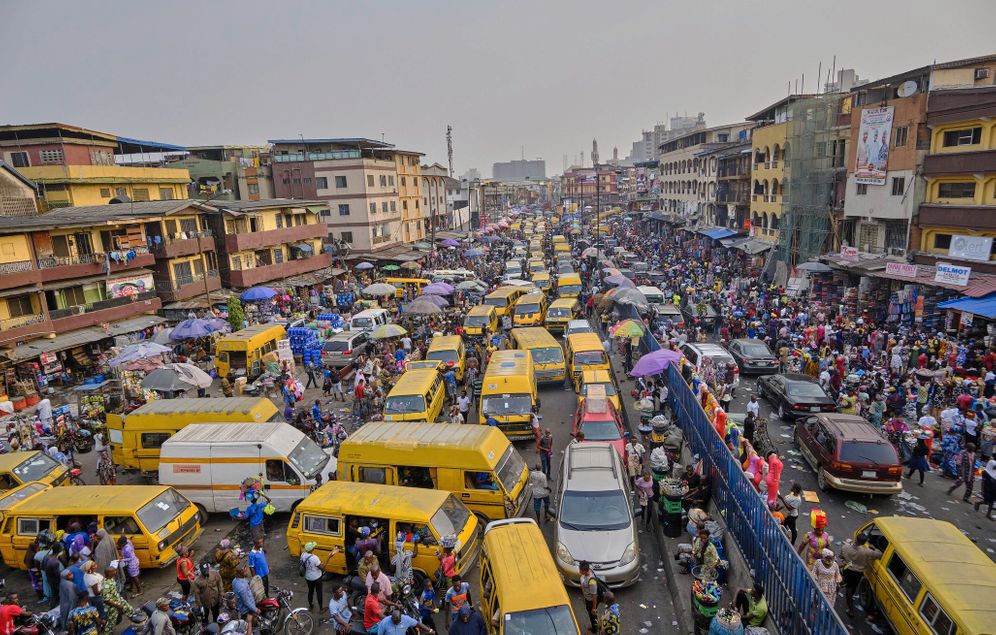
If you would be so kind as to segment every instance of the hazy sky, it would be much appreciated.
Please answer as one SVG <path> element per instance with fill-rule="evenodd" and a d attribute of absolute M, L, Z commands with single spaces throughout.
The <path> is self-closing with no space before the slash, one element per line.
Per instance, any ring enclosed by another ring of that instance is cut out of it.
<path fill-rule="evenodd" d="M 836 53 L 838 67 L 854 68 L 861 77 L 879 78 L 932 62 L 996 53 L 996 0 L 827 1 L 793 0 L 597 1 L 493 0 L 325 1 L 252 0 L 88 1 L 0 0 L 0 40 L 7 55 L 0 69 L 0 123 L 23 123 L 55 120 L 128 136 L 187 145 L 254 143 L 276 138 L 366 136 L 424 152 L 428 161 L 446 162 L 445 128 L 452 124 L 456 173 L 475 166 L 488 176 L 492 162 L 527 156 L 546 158 L 548 174 L 560 173 L 565 153 L 573 160 L 597 137 L 603 161 L 616 145 L 624 158 L 640 131 L 674 113 L 705 112 L 709 125 L 736 121 L 785 95 L 787 83 L 804 74 L 811 90 L 821 59 L 824 73 Z"/>

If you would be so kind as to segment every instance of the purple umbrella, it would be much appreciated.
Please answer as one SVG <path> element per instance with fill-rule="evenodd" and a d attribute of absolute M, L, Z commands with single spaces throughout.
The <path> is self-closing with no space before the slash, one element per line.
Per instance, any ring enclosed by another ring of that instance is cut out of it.
<path fill-rule="evenodd" d="M 374 268 L 374 264 L 367 262 L 359 262 L 354 268 L 358 270 L 368 270 Z"/>
<path fill-rule="evenodd" d="M 461 246 L 459 242 L 453 239 L 446 239 L 441 242 L 445 246 L 456 247 Z"/>
<path fill-rule="evenodd" d="M 441 308 L 449 307 L 449 302 L 444 298 L 440 295 L 425 295 L 419 296 L 414 300 L 426 301 L 436 305 Z"/>
<path fill-rule="evenodd" d="M 428 285 L 423 288 L 422 293 L 424 295 L 449 295 L 454 293 L 455 289 L 453 286 L 445 282 L 436 282 Z"/>
<path fill-rule="evenodd" d="M 671 362 L 675 362 L 681 359 L 682 355 L 680 352 L 667 349 L 658 349 L 639 358 L 630 373 L 632 377 L 640 377 L 658 375 L 668 368 Z"/>
<path fill-rule="evenodd" d="M 181 322 L 170 332 L 170 339 L 176 341 L 206 336 L 215 330 L 208 319 L 188 319 Z"/>

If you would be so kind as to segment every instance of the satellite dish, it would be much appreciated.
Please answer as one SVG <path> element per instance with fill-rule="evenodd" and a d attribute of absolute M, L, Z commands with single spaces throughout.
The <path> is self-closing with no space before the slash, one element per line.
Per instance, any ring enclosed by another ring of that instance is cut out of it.
<path fill-rule="evenodd" d="M 909 80 L 904 82 L 898 87 L 897 92 L 898 97 L 904 98 L 905 97 L 909 97 L 915 94 L 918 89 L 917 81 Z"/>

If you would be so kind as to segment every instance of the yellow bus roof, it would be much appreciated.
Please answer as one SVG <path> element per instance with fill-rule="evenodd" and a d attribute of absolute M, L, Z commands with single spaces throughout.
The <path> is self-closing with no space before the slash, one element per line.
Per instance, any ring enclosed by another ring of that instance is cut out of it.
<path fill-rule="evenodd" d="M 414 369 L 405 372 L 392 389 L 388 396 L 395 395 L 420 394 L 424 393 L 431 385 L 434 380 L 439 377 L 438 371 L 434 369 Z"/>
<path fill-rule="evenodd" d="M 250 326 L 246 328 L 220 337 L 218 341 L 233 341 L 250 339 L 261 334 L 265 334 L 272 330 L 279 330 L 282 336 L 285 332 L 284 327 L 278 324 L 261 324 Z"/>
<path fill-rule="evenodd" d="M 427 352 L 431 352 L 439 350 L 457 350 L 462 343 L 462 336 L 454 335 L 442 335 L 440 336 L 435 336 L 431 339 L 429 347 Z"/>
<path fill-rule="evenodd" d="M 270 399 L 263 397 L 243 397 L 196 398 L 162 399 L 149 402 L 126 415 L 125 421 L 137 415 L 178 415 L 195 414 L 244 415 L 248 417 L 255 409 L 262 409 L 266 415 L 260 420 L 265 420 L 279 411 Z"/>
<path fill-rule="evenodd" d="M 571 308 L 579 304 L 578 298 L 558 298 L 551 303 L 549 309 L 557 308 Z"/>
<path fill-rule="evenodd" d="M 490 316 L 491 313 L 497 311 L 493 305 L 476 305 L 470 309 L 467 314 L 469 316 Z"/>
<path fill-rule="evenodd" d="M 485 378 L 492 376 L 519 376 L 524 374 L 531 364 L 531 356 L 528 351 L 516 350 L 500 350 L 494 352 L 486 368 Z"/>
<path fill-rule="evenodd" d="M 30 457 L 37 454 L 43 454 L 39 451 L 20 451 L 0 454 L 0 471 L 9 471 L 16 467 Z"/>
<path fill-rule="evenodd" d="M 563 286 L 571 284 L 580 284 L 581 280 L 579 275 L 575 273 L 571 273 L 569 274 L 564 274 L 559 276 L 558 281 L 558 286 Z"/>
<path fill-rule="evenodd" d="M 523 304 L 537 304 L 545 299 L 545 295 L 542 293 L 529 293 L 520 297 L 517 301 L 516 305 Z"/>
<path fill-rule="evenodd" d="M 948 615 L 960 623 L 959 633 L 990 633 L 996 613 L 996 602 L 992 601 L 996 594 L 996 564 L 954 525 L 948 522 L 934 519 L 892 516 L 875 518 L 875 524 L 891 536 L 890 543 L 898 549 L 904 562 L 922 582 L 931 582 L 931 592 L 945 608 Z M 990 601 L 979 601 L 988 596 Z"/>
<path fill-rule="evenodd" d="M 496 289 L 484 297 L 489 298 L 494 298 L 498 297 L 505 298 L 516 293 L 521 291 L 523 287 L 511 286 L 504 286 Z"/>
<path fill-rule="evenodd" d="M 499 428 L 488 426 L 456 425 L 444 423 L 386 423 L 372 422 L 365 424 L 345 440 L 339 450 L 339 460 L 346 463 L 363 458 L 369 449 L 376 448 L 375 462 L 381 463 L 416 466 L 429 463 L 437 467 L 493 469 L 511 443 Z M 416 457 L 427 457 L 421 464 Z"/>
<path fill-rule="evenodd" d="M 60 514 L 77 513 L 116 513 L 131 514 L 163 492 L 171 488 L 164 485 L 90 485 L 77 487 L 56 487 L 39 492 L 7 510 L 5 514 L 35 514 L 56 513 Z"/>
<path fill-rule="evenodd" d="M 612 382 L 612 377 L 608 370 L 600 369 L 587 369 L 582 371 L 582 383 L 608 383 Z"/>
<path fill-rule="evenodd" d="M 567 340 L 572 350 L 577 351 L 596 350 L 604 350 L 603 344 L 597 335 L 593 333 L 575 333 L 568 336 Z"/>
<path fill-rule="evenodd" d="M 540 271 L 532 274 L 532 281 L 543 281 L 550 280 L 551 276 L 550 272 L 544 271 Z"/>
<path fill-rule="evenodd" d="M 542 533 L 536 525 L 523 519 L 516 519 L 517 522 L 499 524 L 490 526 L 485 533 L 483 542 L 497 586 L 503 590 L 501 611 L 508 613 L 571 604 Z"/>
<path fill-rule="evenodd" d="M 549 332 L 545 327 L 518 327 L 512 329 L 510 334 L 516 342 L 525 348 L 529 348 L 537 346 L 546 347 L 555 347 L 560 348 L 560 344 Z"/>
<path fill-rule="evenodd" d="M 379 510 L 389 510 L 390 516 L 396 518 L 429 519 L 452 494 L 449 491 L 342 481 L 330 481 L 315 490 L 298 505 L 296 512 L 321 511 L 330 511 L 367 516 Z"/>

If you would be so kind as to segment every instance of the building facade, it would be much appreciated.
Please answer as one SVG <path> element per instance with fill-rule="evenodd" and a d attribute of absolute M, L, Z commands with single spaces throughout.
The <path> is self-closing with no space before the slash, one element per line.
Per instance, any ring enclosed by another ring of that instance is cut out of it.
<path fill-rule="evenodd" d="M 527 179 L 534 180 L 542 180 L 546 179 L 546 169 L 545 160 L 542 159 L 530 160 L 521 159 L 504 162 L 499 162 L 493 163 L 493 167 L 492 174 L 494 179 L 515 181 Z"/>
<path fill-rule="evenodd" d="M 26 178 L 16 169 L 0 159 L 0 216 L 18 216 L 33 215 L 38 214 L 37 187 L 31 180 Z"/>
<path fill-rule="evenodd" d="M 750 226 L 752 145 L 747 142 L 736 144 L 716 152 L 714 156 L 717 162 L 717 187 L 715 201 L 715 219 L 713 224 L 738 231 L 746 231 Z"/>
<path fill-rule="evenodd" d="M 423 220 L 425 236 L 432 235 L 433 231 L 447 230 L 451 227 L 451 210 L 448 205 L 447 196 L 447 180 L 456 181 L 455 179 L 450 179 L 448 169 L 437 163 L 421 166 L 421 180 Z"/>
<path fill-rule="evenodd" d="M 223 285 L 233 289 L 242 289 L 318 270 L 331 265 L 331 256 L 323 250 L 323 243 L 328 235 L 328 228 L 324 221 L 326 204 L 319 200 L 270 199 L 258 201 L 213 201 L 196 204 L 208 214 L 208 226 L 216 240 L 218 269 Z"/>
<path fill-rule="evenodd" d="M 121 165 L 121 160 L 130 155 L 184 150 L 180 146 L 135 140 L 64 124 L 41 124 L 0 126 L 0 157 L 36 183 L 45 208 L 102 205 L 113 199 L 136 201 L 185 199 L 190 178 L 188 170 L 146 165 Z"/>
<path fill-rule="evenodd" d="M 416 152 L 399 150 L 394 153 L 395 168 L 399 186 L 398 193 L 401 210 L 401 219 L 400 238 L 401 242 L 408 244 L 421 240 L 426 236 L 425 227 L 423 223 L 421 169 L 420 159 L 424 154 Z"/>
<path fill-rule="evenodd" d="M 168 161 L 168 166 L 188 170 L 191 180 L 188 193 L 190 198 L 210 198 L 218 200 L 257 200 L 274 198 L 268 147 L 262 146 L 217 145 L 189 147 L 183 157 Z"/>

